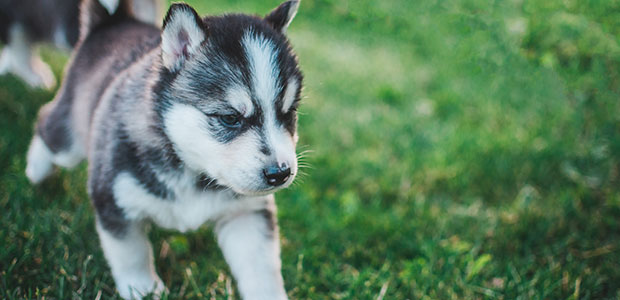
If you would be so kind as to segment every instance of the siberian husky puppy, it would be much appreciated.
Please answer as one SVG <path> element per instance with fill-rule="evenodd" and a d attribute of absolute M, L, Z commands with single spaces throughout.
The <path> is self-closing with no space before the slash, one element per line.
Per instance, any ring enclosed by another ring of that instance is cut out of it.
<path fill-rule="evenodd" d="M 150 292 L 160 293 L 165 287 L 155 271 L 151 246 L 144 231 L 145 221 L 182 231 L 195 229 L 207 222 L 213 225 L 217 240 L 236 280 L 240 293 L 244 299 L 287 299 L 280 268 L 278 230 L 273 192 L 290 185 L 297 172 L 296 147 L 296 112 L 299 102 L 303 76 L 284 32 L 297 12 L 299 0 L 291 0 L 280 5 L 265 17 L 236 14 L 200 18 L 191 6 L 177 3 L 169 8 L 162 30 L 133 19 L 126 1 L 121 1 L 112 16 L 96 1 L 84 1 L 83 8 L 89 18 L 81 21 L 83 31 L 59 91 L 54 100 L 42 107 L 28 154 L 26 176 L 36 184 L 50 174 L 54 165 L 71 168 L 87 156 L 89 163 L 88 191 L 96 211 L 96 226 L 104 253 L 121 296 L 125 298 L 139 297 Z"/>
<path fill-rule="evenodd" d="M 56 82 L 49 66 L 43 62 L 34 49 L 35 45 L 41 43 L 51 43 L 62 49 L 70 49 L 74 47 L 79 37 L 79 6 L 80 0 L 0 0 L 0 42 L 5 45 L 0 58 L 0 74 L 11 73 L 19 77 L 32 87 L 40 87 L 51 88 L 55 86 Z M 154 24 L 158 23 L 161 19 L 160 12 L 161 0 L 135 0 L 132 5 L 133 10 L 140 20 Z M 101 3 L 112 11 L 118 0 L 101 0 Z"/>

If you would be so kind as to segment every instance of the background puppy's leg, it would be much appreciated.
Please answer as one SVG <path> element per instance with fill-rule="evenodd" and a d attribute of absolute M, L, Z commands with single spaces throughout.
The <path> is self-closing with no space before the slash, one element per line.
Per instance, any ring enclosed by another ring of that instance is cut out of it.
<path fill-rule="evenodd" d="M 26 32 L 22 26 L 18 24 L 12 26 L 9 33 L 9 42 L 5 47 L 0 57 L 0 75 L 9 72 L 13 73 L 21 78 L 32 87 L 44 87 L 49 89 L 54 87 L 56 83 L 54 76 L 49 66 L 43 62 L 38 55 L 33 55 L 33 46 Z"/>
<path fill-rule="evenodd" d="M 165 290 L 165 286 L 156 273 L 154 264 L 151 244 L 148 240 L 142 225 L 138 223 L 131 223 L 126 227 L 124 232 L 117 234 L 111 232 L 107 230 L 97 221 L 97 229 L 103 251 L 111 270 L 118 290 L 121 297 L 128 299 L 134 298 L 139 299 L 143 296 L 151 292 L 158 295 Z"/>
<path fill-rule="evenodd" d="M 9 45 L 5 45 L 0 56 L 0 75 L 3 75 L 9 72 L 12 64 L 12 56 Z"/>
<path fill-rule="evenodd" d="M 219 244 L 235 278 L 242 298 L 246 300 L 253 299 L 287 299 L 281 274 L 280 250 L 277 225 L 275 221 L 275 205 L 268 209 L 247 213 L 220 220 L 216 227 L 216 231 Z"/>

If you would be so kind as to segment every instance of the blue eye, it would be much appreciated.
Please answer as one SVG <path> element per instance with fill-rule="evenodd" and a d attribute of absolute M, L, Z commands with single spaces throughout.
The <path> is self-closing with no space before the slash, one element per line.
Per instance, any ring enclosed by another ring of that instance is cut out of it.
<path fill-rule="evenodd" d="M 230 114 L 228 115 L 222 115 L 218 116 L 218 118 L 221 124 L 227 127 L 232 128 L 237 128 L 241 127 L 242 123 L 242 119 L 240 115 Z"/>

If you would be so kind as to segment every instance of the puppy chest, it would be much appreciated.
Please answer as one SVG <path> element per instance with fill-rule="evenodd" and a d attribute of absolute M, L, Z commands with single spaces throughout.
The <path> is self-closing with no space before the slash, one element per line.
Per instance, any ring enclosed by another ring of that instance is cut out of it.
<path fill-rule="evenodd" d="M 114 192 L 117 206 L 123 210 L 126 218 L 133 220 L 150 219 L 161 227 L 183 231 L 192 230 L 196 229 L 206 222 L 215 218 L 226 210 L 227 205 L 226 201 L 222 201 L 223 196 L 217 193 L 205 192 L 200 192 L 193 188 L 179 188 L 173 191 L 168 198 L 162 198 L 157 196 L 152 193 L 134 177 L 128 173 L 121 173 L 116 178 L 114 184 Z"/>

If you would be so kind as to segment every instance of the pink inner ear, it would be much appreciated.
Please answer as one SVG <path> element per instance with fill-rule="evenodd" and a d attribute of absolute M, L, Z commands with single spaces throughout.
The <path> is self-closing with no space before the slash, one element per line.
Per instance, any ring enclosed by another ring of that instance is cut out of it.
<path fill-rule="evenodd" d="M 175 47 L 175 56 L 179 57 L 180 56 L 188 57 L 188 47 L 190 42 L 189 38 L 189 34 L 184 30 L 180 30 L 178 33 L 177 38 L 177 47 Z"/>

